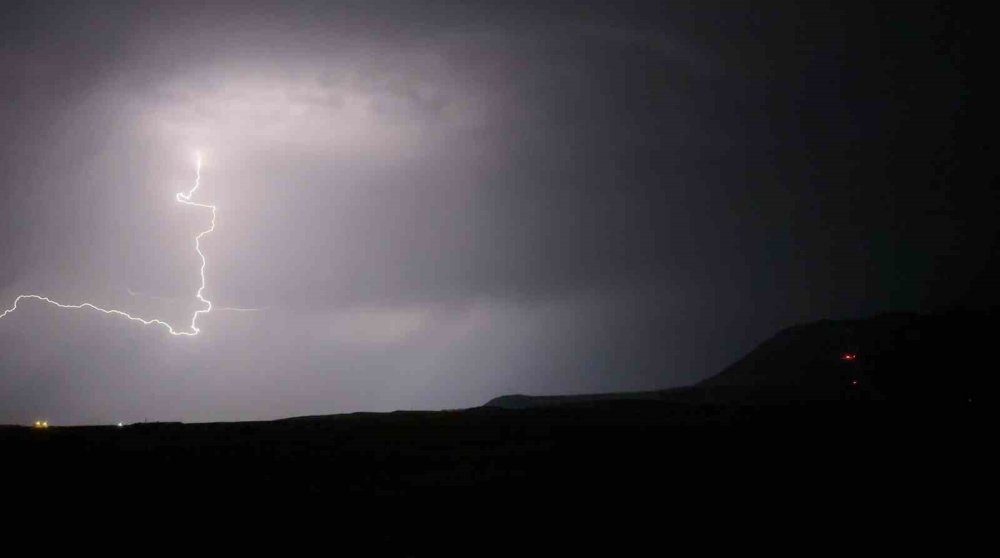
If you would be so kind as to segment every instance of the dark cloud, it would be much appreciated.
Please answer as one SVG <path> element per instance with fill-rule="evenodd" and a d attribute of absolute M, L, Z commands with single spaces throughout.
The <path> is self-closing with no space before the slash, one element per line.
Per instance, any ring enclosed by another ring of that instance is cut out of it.
<path fill-rule="evenodd" d="M 28 291 L 71 303 L 85 300 L 183 323 L 196 308 L 197 258 L 191 241 L 208 216 L 175 203 L 173 194 L 191 187 L 194 150 L 205 152 L 201 200 L 219 205 L 218 229 L 203 243 L 209 258 L 207 296 L 221 306 L 264 308 L 258 313 L 217 312 L 205 317 L 201 337 L 181 340 L 106 317 L 29 304 L 0 322 L 0 421 L 27 421 L 40 414 L 63 421 L 248 418 L 341 411 L 473 405 L 507 392 L 545 393 L 665 387 L 705 377 L 791 321 L 953 305 L 985 290 L 993 263 L 995 195 L 977 162 L 961 157 L 986 104 L 970 96 L 968 17 L 936 4 L 844 6 L 834 4 L 509 2 L 98 3 L 61 6 L 38 3 L 5 4 L 0 19 L 0 164 L 0 305 Z"/>

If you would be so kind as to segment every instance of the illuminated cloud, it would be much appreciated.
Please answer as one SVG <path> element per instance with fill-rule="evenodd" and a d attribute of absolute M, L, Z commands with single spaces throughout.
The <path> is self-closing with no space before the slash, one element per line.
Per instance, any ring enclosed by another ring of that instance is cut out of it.
<path fill-rule="evenodd" d="M 16 2 L 0 16 L 0 303 L 5 309 L 22 293 L 39 293 L 61 302 L 83 301 L 185 325 L 199 309 L 199 258 L 191 240 L 207 226 L 207 212 L 176 203 L 174 193 L 191 188 L 191 154 L 202 149 L 204 185 L 196 197 L 220 208 L 217 226 L 201 245 L 208 260 L 205 295 L 216 307 L 198 318 L 199 335 L 179 340 L 126 320 L 27 301 L 0 322 L 0 422 L 113 423 L 140 420 L 232 420 L 333 412 L 474 406 L 503 393 L 560 393 L 664 388 L 704 378 L 743 355 L 770 333 L 791 323 L 950 303 L 970 292 L 997 293 L 989 267 L 969 254 L 995 254 L 994 192 L 954 154 L 970 123 L 993 121 L 973 110 L 947 18 L 924 5 L 832 8 L 811 2 L 794 11 L 673 2 L 226 2 Z"/>

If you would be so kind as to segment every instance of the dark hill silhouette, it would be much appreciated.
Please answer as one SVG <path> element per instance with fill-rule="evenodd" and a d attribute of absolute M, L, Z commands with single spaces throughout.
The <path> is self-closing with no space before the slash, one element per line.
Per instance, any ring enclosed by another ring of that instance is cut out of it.
<path fill-rule="evenodd" d="M 766 523 L 755 531 L 777 539 L 802 529 L 817 528 L 836 541 L 865 527 L 880 529 L 914 510 L 945 510 L 949 516 L 970 509 L 962 499 L 982 493 L 990 438 L 977 411 L 973 380 L 985 371 L 991 320 L 982 315 L 887 315 L 859 321 L 824 321 L 786 329 L 716 376 L 688 388 L 652 392 L 540 398 L 510 395 L 479 408 L 433 412 L 358 413 L 255 422 L 33 428 L 0 427 L 0 455 L 5 456 L 4 501 L 117 503 L 116 510 L 151 504 L 164 509 L 207 502 L 246 503 L 251 510 L 273 501 L 280 512 L 313 508 L 283 505 L 289 498 L 343 511 L 361 522 L 361 531 L 324 526 L 336 535 L 370 531 L 369 543 L 387 540 L 395 555 L 439 555 L 440 545 L 471 539 L 461 550 L 532 539 L 531 535 L 556 538 L 561 556 L 569 545 L 593 552 L 591 532 L 607 533 L 613 521 L 624 521 L 627 536 L 615 538 L 615 545 L 626 544 L 640 530 L 669 546 L 664 530 L 682 539 L 681 526 L 707 526 L 717 538 L 721 517 L 743 527 L 758 518 Z M 638 547 L 624 553 L 619 546 L 611 555 L 645 555 Z M 856 361 L 840 361 L 842 352 L 857 353 Z M 553 530 L 561 521 L 573 527 Z"/>
<path fill-rule="evenodd" d="M 492 399 L 485 406 L 512 409 L 612 400 L 656 400 L 682 403 L 771 404 L 811 401 L 871 400 L 946 402 L 968 402 L 977 391 L 976 381 L 989 357 L 993 320 L 989 314 L 961 313 L 930 315 L 894 313 L 861 320 L 824 320 L 785 329 L 715 376 L 688 387 L 651 391 L 555 396 L 508 395 Z"/>

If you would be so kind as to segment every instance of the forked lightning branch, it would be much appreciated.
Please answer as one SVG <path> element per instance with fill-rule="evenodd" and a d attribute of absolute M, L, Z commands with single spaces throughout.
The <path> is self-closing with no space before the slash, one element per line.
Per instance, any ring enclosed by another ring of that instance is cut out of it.
<path fill-rule="evenodd" d="M 18 296 L 11 307 L 3 311 L 0 315 L 1 320 L 18 309 L 19 304 L 23 301 L 35 300 L 50 304 L 63 309 L 83 309 L 92 310 L 106 314 L 124 318 L 146 326 L 154 325 L 163 327 L 173 336 L 194 336 L 201 332 L 197 324 L 200 315 L 209 313 L 213 307 L 212 302 L 203 297 L 203 293 L 206 286 L 205 274 L 206 260 L 200 244 L 202 238 L 214 231 L 216 224 L 216 206 L 192 201 L 192 197 L 197 191 L 200 185 L 201 158 L 200 153 L 197 157 L 196 177 L 194 184 L 190 190 L 176 194 L 176 199 L 179 203 L 194 207 L 210 210 L 212 215 L 210 227 L 198 234 L 195 238 L 195 248 L 201 260 L 200 269 L 200 285 L 195 295 L 204 307 L 199 310 L 195 311 L 187 328 L 178 330 L 170 324 L 160 319 L 144 319 L 120 310 L 103 308 L 88 302 L 77 304 L 64 304 L 42 295 L 34 294 L 23 294 Z"/>

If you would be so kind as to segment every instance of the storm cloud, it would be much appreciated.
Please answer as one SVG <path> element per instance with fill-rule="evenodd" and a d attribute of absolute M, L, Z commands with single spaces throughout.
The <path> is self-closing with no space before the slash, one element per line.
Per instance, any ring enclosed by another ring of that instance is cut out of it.
<path fill-rule="evenodd" d="M 706 377 L 790 322 L 951 304 L 961 299 L 991 263 L 986 257 L 958 262 L 959 251 L 990 252 L 997 236 L 987 209 L 996 194 L 976 183 L 957 196 L 952 185 L 973 171 L 952 162 L 967 118 L 966 78 L 950 15 L 936 6 L 848 8 L 806 3 L 761 8 L 750 3 L 429 2 L 103 3 L 6 3 L 0 18 L 0 166 L 0 307 L 28 292 L 71 303 L 86 301 L 183 324 L 198 307 L 195 237 L 209 215 L 173 201 L 193 183 L 195 151 L 204 155 L 199 201 L 218 205 L 218 227 L 202 244 L 208 260 L 206 296 L 220 307 L 253 308 L 254 312 L 215 311 L 203 317 L 198 338 L 178 338 L 106 316 L 28 303 L 0 323 L 0 422 L 27 422 L 43 416 L 57 423 L 163 420 L 234 420 L 349 411 L 473 406 L 504 393 L 566 393 L 671 387 Z"/>

